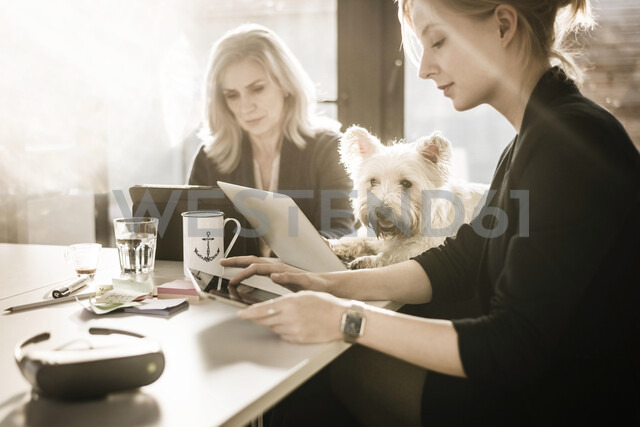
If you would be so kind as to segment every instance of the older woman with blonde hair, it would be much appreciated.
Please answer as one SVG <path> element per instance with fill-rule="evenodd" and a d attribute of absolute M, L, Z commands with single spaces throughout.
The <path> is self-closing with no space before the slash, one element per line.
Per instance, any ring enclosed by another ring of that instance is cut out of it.
<path fill-rule="evenodd" d="M 318 274 L 303 272 L 282 264 L 266 263 L 251 257 L 225 260 L 227 266 L 249 266 L 232 280 L 233 284 L 252 274 L 269 274 L 272 280 L 297 292 L 241 310 L 239 316 L 270 328 L 287 341 L 309 343 L 343 340 L 358 343 L 330 368 L 332 389 L 356 421 L 365 425 L 575 425 L 638 424 L 640 323 L 636 312 L 640 298 L 638 258 L 640 195 L 640 156 L 622 125 L 608 111 L 581 95 L 577 70 L 564 36 L 590 22 L 589 0 L 400 0 L 400 18 L 406 31 L 419 42 L 419 77 L 433 81 L 459 112 L 487 103 L 509 120 L 517 134 L 499 159 L 485 206 L 472 222 L 461 226 L 455 237 L 407 262 L 376 269 Z M 393 300 L 416 305 L 435 302 L 447 305 L 477 296 L 480 311 L 453 320 L 416 317 L 380 309 L 352 300 Z M 306 403 L 319 408 L 317 393 L 279 405 L 272 420 L 283 425 L 296 425 L 319 419 L 303 411 Z"/>
<path fill-rule="evenodd" d="M 189 185 L 216 185 L 217 180 L 289 194 L 324 237 L 334 238 L 354 232 L 354 221 L 348 198 L 353 185 L 339 161 L 338 147 L 340 123 L 316 114 L 315 86 L 301 65 L 283 41 L 271 29 L 255 24 L 244 24 L 226 33 L 214 46 L 209 60 L 205 83 L 204 124 L 199 134 L 204 143 L 195 157 L 189 179 Z M 269 251 L 263 244 L 260 253 L 266 255 Z"/>

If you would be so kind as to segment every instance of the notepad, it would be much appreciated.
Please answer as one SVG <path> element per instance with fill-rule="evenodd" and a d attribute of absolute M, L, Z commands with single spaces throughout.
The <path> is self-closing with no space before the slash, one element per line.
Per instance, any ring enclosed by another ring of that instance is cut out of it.
<path fill-rule="evenodd" d="M 185 280 L 174 280 L 157 286 L 157 295 L 158 299 L 164 299 L 187 298 L 190 303 L 198 303 L 200 298 L 200 297 L 192 282 Z"/>
<path fill-rule="evenodd" d="M 163 299 L 154 299 L 156 298 L 143 301 L 138 305 L 130 307 L 125 307 L 122 311 L 129 313 L 153 315 L 167 316 L 188 308 L 189 303 L 187 298 Z"/>

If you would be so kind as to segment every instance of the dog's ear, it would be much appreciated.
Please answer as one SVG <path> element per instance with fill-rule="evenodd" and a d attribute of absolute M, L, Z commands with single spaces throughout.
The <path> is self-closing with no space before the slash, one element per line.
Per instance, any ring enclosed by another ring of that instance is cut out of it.
<path fill-rule="evenodd" d="M 343 135 L 340 141 L 340 158 L 342 163 L 346 166 L 348 172 L 352 177 L 362 161 L 374 154 L 383 146 L 378 139 L 372 135 L 365 129 L 355 125 L 348 128 Z"/>
<path fill-rule="evenodd" d="M 417 150 L 422 156 L 422 157 L 435 164 L 444 163 L 449 163 L 451 156 L 451 143 L 438 132 L 436 132 L 428 137 L 421 138 L 421 139 L 417 141 Z"/>

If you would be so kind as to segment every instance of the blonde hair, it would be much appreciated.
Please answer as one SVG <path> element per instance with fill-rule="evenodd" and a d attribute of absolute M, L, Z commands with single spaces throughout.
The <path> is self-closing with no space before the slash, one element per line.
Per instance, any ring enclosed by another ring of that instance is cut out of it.
<path fill-rule="evenodd" d="M 255 24 L 244 24 L 226 33 L 214 46 L 209 59 L 205 81 L 205 93 L 203 126 L 199 133 L 200 138 L 204 141 L 206 154 L 216 165 L 220 173 L 229 173 L 237 167 L 242 153 L 242 145 L 243 131 L 227 105 L 221 89 L 221 79 L 226 69 L 231 65 L 247 58 L 254 60 L 262 66 L 270 79 L 287 95 L 284 103 L 283 136 L 302 149 L 306 144 L 305 137 L 314 136 L 316 131 L 322 128 L 339 130 L 340 124 L 332 120 L 316 116 L 315 111 L 316 106 L 315 87 L 309 76 L 283 41 L 272 31 L 265 27 Z"/>
<path fill-rule="evenodd" d="M 525 61 L 525 65 L 535 59 L 545 60 L 554 65 L 558 64 L 562 66 L 570 77 L 578 83 L 582 83 L 583 71 L 576 61 L 577 51 L 572 48 L 572 41 L 569 36 L 592 27 L 594 23 L 589 0 L 446 0 L 441 3 L 451 10 L 469 16 L 486 16 L 501 4 L 508 4 L 515 8 L 518 14 L 520 32 L 521 54 Z M 417 43 L 414 35 L 410 34 L 410 30 L 414 31 L 411 16 L 411 11 L 413 3 L 421 0 L 398 0 L 399 6 L 398 12 L 403 34 L 403 43 L 411 59 L 416 60 L 416 51 Z"/>

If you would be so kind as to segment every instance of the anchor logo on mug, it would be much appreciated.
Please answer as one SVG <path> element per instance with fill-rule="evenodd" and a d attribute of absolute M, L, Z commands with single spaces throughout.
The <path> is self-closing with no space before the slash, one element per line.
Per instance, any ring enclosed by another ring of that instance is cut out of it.
<path fill-rule="evenodd" d="M 224 219 L 224 213 L 215 210 L 207 211 L 191 211 L 182 213 L 183 219 L 183 248 L 184 274 L 188 278 L 188 269 L 196 270 L 215 275 L 222 275 L 223 269 L 219 263 L 221 254 L 228 255 L 241 231 L 240 222 L 234 218 Z M 236 224 L 236 228 L 228 248 L 224 249 L 224 227 L 230 220 Z"/>
<path fill-rule="evenodd" d="M 214 253 L 212 257 L 210 254 L 211 250 L 210 245 L 210 241 L 215 240 L 215 238 L 214 237 L 210 237 L 211 233 L 212 232 L 208 231 L 206 233 L 206 237 L 202 238 L 203 241 L 206 241 L 206 256 L 201 255 L 198 251 L 198 247 L 194 251 L 195 253 L 198 257 L 206 262 L 208 262 L 212 261 L 218 256 L 220 252 L 220 248 L 216 248 L 216 252 Z"/>

